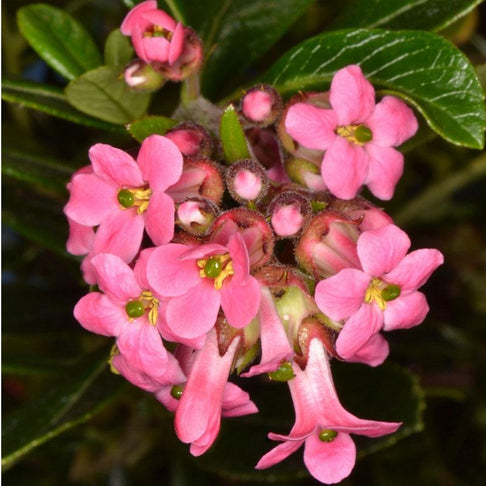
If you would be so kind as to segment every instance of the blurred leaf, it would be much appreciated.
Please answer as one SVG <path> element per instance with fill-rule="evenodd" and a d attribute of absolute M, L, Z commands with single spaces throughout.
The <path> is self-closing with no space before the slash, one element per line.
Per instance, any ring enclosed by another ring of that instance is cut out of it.
<path fill-rule="evenodd" d="M 359 0 L 349 0 L 341 11 L 332 26 L 333 30 L 351 27 L 371 28 L 382 27 L 390 29 L 404 29 L 431 30 L 438 31 L 448 26 L 469 12 L 482 2 L 482 0 L 371 0 L 364 1 Z"/>
<path fill-rule="evenodd" d="M 260 57 L 275 43 L 306 10 L 313 0 L 281 0 L 277 2 L 273 1 L 249 0 L 207 0 L 203 2 L 176 2 L 187 24 L 196 30 L 203 40 L 208 57 L 203 69 L 202 82 L 203 92 L 210 97 L 216 97 L 225 86 L 227 80 L 239 73 L 247 66 Z"/>
<path fill-rule="evenodd" d="M 121 33 L 120 29 L 114 29 L 109 35 L 106 41 L 104 49 L 104 60 L 107 65 L 118 66 L 123 66 L 125 65 L 134 58 L 134 52 L 129 38 Z"/>
<path fill-rule="evenodd" d="M 162 116 L 150 116 L 137 120 L 126 127 L 130 133 L 140 144 L 144 139 L 153 134 L 163 135 L 170 129 L 179 123 L 178 121 Z"/>
<path fill-rule="evenodd" d="M 484 143 L 484 131 L 486 123 L 486 112 L 481 87 L 475 71 L 464 54 L 443 38 L 427 32 L 368 30 L 357 30 L 353 29 L 322 34 L 307 40 L 289 51 L 265 74 L 264 80 L 274 85 L 281 94 L 287 95 L 306 90 L 327 90 L 333 76 L 337 70 L 351 64 L 359 64 L 367 78 L 376 86 L 384 89 L 381 93 L 399 96 L 409 102 L 422 113 L 430 127 L 449 142 L 473 148 L 482 148 Z"/>
<path fill-rule="evenodd" d="M 269 431 L 285 434 L 289 432 L 294 423 L 293 409 L 289 395 L 288 388 L 285 384 L 269 383 L 259 383 L 257 388 L 251 391 L 251 396 L 261 413 L 237 419 L 224 419 L 219 439 L 208 453 L 193 460 L 203 469 L 233 480 L 242 480 L 264 482 L 280 482 L 309 476 L 302 461 L 303 447 L 283 462 L 267 470 L 254 470 L 255 466 L 261 456 L 281 442 L 269 441 L 266 437 Z M 422 429 L 422 413 L 424 406 L 423 395 L 415 376 L 404 369 L 386 364 L 376 368 L 346 363 L 341 367 L 339 363 L 333 362 L 333 371 L 342 403 L 352 413 L 361 418 L 405 422 L 397 432 L 389 436 L 369 440 L 353 434 L 353 440 L 360 443 L 358 450 L 361 456 L 393 444 L 398 440 Z"/>
<path fill-rule="evenodd" d="M 65 245 L 68 231 L 66 221 L 62 213 L 62 205 L 50 199 L 38 196 L 28 189 L 21 187 L 17 184 L 8 184 L 8 178 L 4 177 L 3 197 L 4 203 L 2 214 L 2 222 L 21 235 L 45 248 L 52 250 L 66 257 Z"/>
<path fill-rule="evenodd" d="M 238 160 L 244 159 L 250 157 L 246 140 L 240 121 L 233 105 L 229 105 L 225 110 L 221 118 L 220 129 L 220 137 L 225 157 L 226 162 L 231 164 Z"/>
<path fill-rule="evenodd" d="M 123 124 L 131 122 L 142 115 L 146 110 L 150 101 L 150 94 L 131 91 L 120 77 L 120 69 L 112 66 L 103 66 L 86 73 L 69 83 L 65 91 L 67 99 L 74 107 L 83 112 L 100 119 L 117 124 Z"/>
<path fill-rule="evenodd" d="M 26 81 L 14 80 L 6 78 L 2 80 L 2 98 L 7 101 L 18 103 L 29 108 L 40 111 L 59 118 L 90 127 L 98 128 L 115 132 L 124 133 L 124 130 L 120 127 L 86 115 L 75 109 L 69 104 L 62 90 L 52 86 Z"/>
<path fill-rule="evenodd" d="M 94 41 L 82 25 L 61 9 L 45 4 L 34 4 L 23 7 L 18 11 L 17 18 L 20 31 L 40 57 L 56 71 L 67 79 L 74 79 L 86 71 L 93 69 L 101 64 L 101 56 Z"/>
<path fill-rule="evenodd" d="M 59 435 L 63 432 L 89 420 L 106 405 L 112 399 L 123 384 L 122 380 L 111 375 L 106 362 L 108 355 L 106 351 L 100 356 L 88 356 L 85 361 L 69 368 L 65 368 L 65 380 L 59 381 L 44 388 L 44 393 L 27 402 L 20 408 L 4 417 L 2 431 L 2 466 L 4 470 L 10 467 L 17 461 L 35 448 Z"/>
<path fill-rule="evenodd" d="M 2 151 L 3 156 L 2 173 L 13 178 L 26 182 L 40 189 L 63 197 L 67 197 L 66 188 L 66 184 L 74 170 L 58 162 L 42 157 L 28 153 L 10 149 L 6 147 Z"/>

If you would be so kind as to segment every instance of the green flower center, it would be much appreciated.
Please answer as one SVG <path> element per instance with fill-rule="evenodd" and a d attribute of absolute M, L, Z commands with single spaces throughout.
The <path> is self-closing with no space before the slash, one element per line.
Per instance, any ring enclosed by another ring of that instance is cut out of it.
<path fill-rule="evenodd" d="M 158 312 L 159 300 L 153 296 L 153 294 L 149 291 L 143 291 L 140 296 L 138 300 L 133 300 L 126 303 L 125 309 L 130 321 L 131 320 L 141 317 L 148 311 L 148 318 L 151 325 L 156 325 L 157 320 L 158 316 Z"/>
<path fill-rule="evenodd" d="M 151 189 L 147 188 L 134 188 L 136 189 L 121 188 L 117 194 L 117 198 L 120 205 L 123 209 L 127 209 L 133 207 L 137 207 L 137 213 L 141 214 L 146 211 L 148 207 L 151 194 Z"/>
<path fill-rule="evenodd" d="M 201 278 L 209 278 L 214 279 L 214 286 L 217 290 L 221 289 L 224 279 L 234 274 L 232 262 L 228 253 L 225 254 L 213 256 L 207 259 L 200 259 L 196 261 L 197 265 L 200 270 L 199 275 L 200 273 Z"/>
<path fill-rule="evenodd" d="M 319 439 L 323 442 L 331 442 L 337 437 L 338 433 L 338 432 L 335 431 L 330 429 L 325 429 L 320 431 L 319 435 Z"/>
<path fill-rule="evenodd" d="M 372 132 L 366 125 L 353 125 L 341 126 L 337 127 L 336 132 L 338 135 L 345 138 L 352 143 L 362 145 L 372 140 L 373 137 Z"/>
<path fill-rule="evenodd" d="M 143 316 L 145 312 L 145 308 L 143 304 L 140 300 L 137 300 L 133 301 L 129 301 L 126 305 L 125 307 L 127 315 L 131 318 L 137 318 Z"/>
<path fill-rule="evenodd" d="M 393 284 L 388 284 L 380 279 L 378 278 L 373 278 L 370 283 L 366 291 L 365 296 L 365 303 L 371 304 L 374 300 L 383 312 L 386 308 L 386 302 L 391 301 L 399 297 L 401 293 L 401 289 L 399 285 Z"/>
<path fill-rule="evenodd" d="M 268 373 L 269 379 L 273 381 L 286 382 L 294 378 L 295 375 L 290 362 L 286 361 L 281 363 L 279 367 L 276 371 Z"/>
<path fill-rule="evenodd" d="M 389 284 L 384 288 L 382 289 L 381 294 L 382 298 L 386 301 L 390 301 L 394 300 L 399 297 L 401 293 L 401 287 L 395 284 Z"/>
<path fill-rule="evenodd" d="M 129 208 L 133 206 L 134 202 L 134 197 L 131 191 L 127 189 L 121 189 L 118 193 L 117 197 L 119 202 L 121 206 L 125 208 Z"/>

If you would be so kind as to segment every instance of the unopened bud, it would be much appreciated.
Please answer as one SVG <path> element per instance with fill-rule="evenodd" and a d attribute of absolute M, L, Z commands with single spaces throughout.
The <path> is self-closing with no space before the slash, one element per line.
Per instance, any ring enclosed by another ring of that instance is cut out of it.
<path fill-rule="evenodd" d="M 245 159 L 232 164 L 226 173 L 226 183 L 232 197 L 237 201 L 243 203 L 250 201 L 256 201 L 261 199 L 266 194 L 268 187 L 268 180 L 265 169 L 256 161 L 249 159 Z"/>
<path fill-rule="evenodd" d="M 165 81 L 164 76 L 153 68 L 151 64 L 146 63 L 140 59 L 136 59 L 127 66 L 124 71 L 124 76 L 126 84 L 134 91 L 143 91 L 150 92 L 158 90 L 164 85 Z"/>
<path fill-rule="evenodd" d="M 280 96 L 274 88 L 268 85 L 259 85 L 248 90 L 242 98 L 241 103 L 241 112 L 248 122 L 262 127 L 267 126 L 273 123 L 278 119 L 282 112 L 282 102 Z"/>
<path fill-rule="evenodd" d="M 307 159 L 293 157 L 289 157 L 285 163 L 286 170 L 291 180 L 313 191 L 323 191 L 327 189 L 322 177 L 319 164 L 316 164 Z"/>
<path fill-rule="evenodd" d="M 192 198 L 180 204 L 177 210 L 177 215 L 176 224 L 186 231 L 197 236 L 205 236 L 209 233 L 211 226 L 219 211 L 217 206 L 209 200 L 204 198 Z"/>
<path fill-rule="evenodd" d="M 291 191 L 287 191 L 280 194 L 271 201 L 268 208 L 268 212 L 271 219 L 272 226 L 276 234 L 282 237 L 291 237 L 295 236 L 300 232 L 304 225 L 305 221 L 311 213 L 311 207 L 307 198 L 296 192 Z"/>
<path fill-rule="evenodd" d="M 316 278 L 323 278 L 331 276 L 346 268 L 360 268 L 360 263 L 357 255 L 356 242 L 359 236 L 358 222 L 349 219 L 333 211 L 325 210 L 314 216 L 304 231 L 295 249 L 296 258 L 300 266 Z"/>
<path fill-rule="evenodd" d="M 183 155 L 190 157 L 209 157 L 212 155 L 213 147 L 213 142 L 211 137 L 204 127 L 194 122 L 184 122 L 169 130 L 165 135 L 168 138 L 175 143 Z"/>

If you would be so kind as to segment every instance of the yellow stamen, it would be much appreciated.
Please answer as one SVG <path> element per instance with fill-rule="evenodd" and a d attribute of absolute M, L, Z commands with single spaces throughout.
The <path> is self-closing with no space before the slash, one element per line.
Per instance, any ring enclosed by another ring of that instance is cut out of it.
<path fill-rule="evenodd" d="M 157 321 L 158 316 L 158 312 L 159 300 L 153 296 L 153 294 L 149 291 L 143 291 L 141 294 L 140 299 L 147 310 L 148 308 L 148 315 L 149 321 L 151 325 L 155 326 Z"/>
<path fill-rule="evenodd" d="M 366 291 L 365 296 L 365 303 L 371 304 L 374 300 L 383 312 L 386 308 L 386 301 L 383 299 L 381 291 L 387 284 L 379 279 L 377 278 L 373 278 L 370 283 Z"/>
<path fill-rule="evenodd" d="M 133 204 L 128 208 L 137 207 L 137 214 L 143 214 L 147 209 L 149 204 L 150 198 L 152 192 L 150 188 L 144 188 L 128 189 L 128 188 L 123 190 L 129 191 L 132 194 L 134 199 Z M 128 209 L 127 207 L 119 206 L 123 209 Z"/>
<path fill-rule="evenodd" d="M 200 269 L 199 274 L 201 278 L 214 278 L 214 287 L 218 290 L 222 289 L 223 282 L 227 277 L 234 274 L 233 266 L 229 254 L 223 254 L 221 255 L 216 255 L 206 259 L 200 259 L 196 261 L 197 265 Z M 221 270 L 216 270 L 212 276 L 210 269 L 209 271 L 207 265 L 210 260 L 213 262 L 218 262 Z"/>
<path fill-rule="evenodd" d="M 372 138 L 372 132 L 367 126 L 363 125 L 349 125 L 345 126 L 338 126 L 336 130 L 337 135 L 347 139 L 350 142 L 361 146 L 373 139 Z"/>

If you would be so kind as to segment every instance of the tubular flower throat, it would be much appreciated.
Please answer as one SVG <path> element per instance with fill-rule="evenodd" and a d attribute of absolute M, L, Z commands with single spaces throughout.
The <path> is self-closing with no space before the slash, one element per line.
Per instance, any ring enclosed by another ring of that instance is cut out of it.
<path fill-rule="evenodd" d="M 362 125 L 356 125 L 338 126 L 336 129 L 336 134 L 346 139 L 350 142 L 361 146 L 368 142 L 372 140 L 373 136 L 371 131 L 366 125 L 360 124 Z"/>
<path fill-rule="evenodd" d="M 120 205 L 122 209 L 126 209 L 136 207 L 138 214 L 143 214 L 147 209 L 149 205 L 150 199 L 152 192 L 150 188 L 141 188 L 131 189 L 123 188 L 118 191 L 117 198 Z"/>
<path fill-rule="evenodd" d="M 220 290 L 225 278 L 234 274 L 233 265 L 228 253 L 225 254 L 213 256 L 207 259 L 201 259 L 197 260 L 197 266 L 201 269 L 199 273 L 201 278 L 214 278 L 214 285 L 215 289 Z"/>
<path fill-rule="evenodd" d="M 153 25 L 152 29 L 148 30 L 143 33 L 143 37 L 163 37 L 170 41 L 171 40 L 173 36 L 173 32 L 161 26 L 157 25 Z"/>
<path fill-rule="evenodd" d="M 132 300 L 127 303 L 125 308 L 130 321 L 143 316 L 148 309 L 148 318 L 151 325 L 155 326 L 157 321 L 158 316 L 158 312 L 159 300 L 153 296 L 152 292 L 143 290 L 138 300 Z"/>
<path fill-rule="evenodd" d="M 394 300 L 400 296 L 401 290 L 399 286 L 394 284 L 388 284 L 380 279 L 378 278 L 373 278 L 370 283 L 366 291 L 364 300 L 366 304 L 371 304 L 374 300 L 380 309 L 380 310 L 384 311 L 386 308 L 386 302 L 389 301 Z"/>

